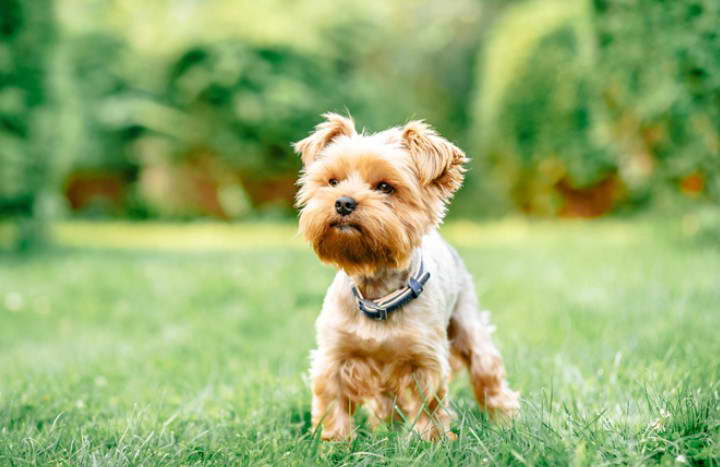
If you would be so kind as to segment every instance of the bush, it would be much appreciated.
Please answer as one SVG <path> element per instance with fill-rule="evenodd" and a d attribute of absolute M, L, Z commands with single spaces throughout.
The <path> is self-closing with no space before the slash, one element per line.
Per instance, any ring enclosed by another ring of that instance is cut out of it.
<path fill-rule="evenodd" d="M 659 0 L 575 2 L 571 8 L 564 1 L 531 1 L 521 3 L 507 10 L 490 35 L 481 58 L 480 77 L 482 81 L 476 105 L 478 145 L 488 168 L 507 184 L 498 188 L 507 200 L 533 213 L 562 213 L 578 196 L 595 200 L 609 183 L 615 188 L 604 191 L 608 210 L 621 201 L 639 207 L 670 187 L 676 195 L 694 185 L 698 196 L 717 200 L 720 169 L 720 87 L 720 36 L 716 30 L 720 20 L 720 4 L 712 0 L 667 2 Z"/>
<path fill-rule="evenodd" d="M 56 196 L 57 181 L 64 167 L 63 155 L 57 153 L 58 135 L 56 89 L 61 85 L 60 76 L 52 80 L 53 74 L 62 72 L 54 44 L 57 38 L 55 25 L 53 5 L 50 0 L 27 2 L 16 0 L 0 0 L 0 109 L 0 215 L 17 220 L 19 224 L 18 246 L 24 250 L 44 243 L 46 236 L 45 222 Z"/>

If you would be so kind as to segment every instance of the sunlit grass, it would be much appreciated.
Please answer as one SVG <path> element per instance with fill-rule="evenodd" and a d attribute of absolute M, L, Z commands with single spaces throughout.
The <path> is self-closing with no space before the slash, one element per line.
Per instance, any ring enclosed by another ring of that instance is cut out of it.
<path fill-rule="evenodd" d="M 207 223 L 195 223 L 180 225 L 160 223 L 145 223 L 141 224 L 124 222 L 102 224 L 73 222 L 59 224 L 54 227 L 55 237 L 60 245 L 73 247 L 107 248 L 128 250 L 139 249 L 197 251 L 220 250 L 253 250 L 258 248 L 275 247 L 299 248 L 303 247 L 302 239 L 297 233 L 297 226 L 291 223 L 239 224 Z"/>
<path fill-rule="evenodd" d="M 66 223 L 54 226 L 59 248 L 33 256 L 0 255 L 0 465 L 49 464 L 231 464 L 302 465 L 325 464 L 415 464 L 434 465 L 517 464 L 716 463 L 720 456 L 720 339 L 720 252 L 713 244 L 695 244 L 672 231 L 672 224 L 653 222 L 533 222 L 511 219 L 490 223 L 450 222 L 443 231 L 461 252 L 474 277 L 484 306 L 491 309 L 512 385 L 523 393 L 523 414 L 512 426 L 490 425 L 476 407 L 463 377 L 452 383 L 453 401 L 460 417 L 454 426 L 459 441 L 430 445 L 395 432 L 369 433 L 362 415 L 358 417 L 359 437 L 351 444 L 321 445 L 309 428 L 309 390 L 305 375 L 314 337 L 313 322 L 333 272 L 319 263 L 297 235 L 293 222 L 245 225 L 197 224 Z"/>
<path fill-rule="evenodd" d="M 54 223 L 51 228 L 52 236 L 56 245 L 61 247 L 130 250 L 179 251 L 207 251 L 250 250 L 279 247 L 308 250 L 294 222 L 227 223 L 202 221 L 189 223 L 144 222 L 140 223 L 122 221 L 110 222 L 72 221 Z M 534 221 L 519 217 L 481 223 L 470 221 L 450 221 L 442 227 L 442 232 L 449 241 L 460 247 L 497 246 L 508 246 L 520 243 L 564 242 L 571 238 L 575 241 L 590 241 L 605 244 L 625 245 L 642 241 L 660 228 L 663 235 L 667 234 L 668 223 L 630 223 L 614 220 L 592 221 L 566 221 L 559 223 L 548 221 Z M 10 223 L 0 223 L 0 246 L 9 247 L 15 232 Z M 558 231 L 569 235 L 558 236 Z"/>

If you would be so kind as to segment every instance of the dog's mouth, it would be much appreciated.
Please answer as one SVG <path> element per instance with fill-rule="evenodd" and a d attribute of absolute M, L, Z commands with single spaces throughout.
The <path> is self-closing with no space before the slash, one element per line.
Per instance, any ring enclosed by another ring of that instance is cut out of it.
<path fill-rule="evenodd" d="M 330 227 L 341 232 L 349 233 L 352 232 L 363 232 L 360 226 L 356 224 L 352 223 L 344 222 L 334 222 L 330 224 Z"/>

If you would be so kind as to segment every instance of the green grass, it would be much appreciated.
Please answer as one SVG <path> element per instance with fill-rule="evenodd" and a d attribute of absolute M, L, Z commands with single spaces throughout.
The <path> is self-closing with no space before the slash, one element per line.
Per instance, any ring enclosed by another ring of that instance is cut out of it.
<path fill-rule="evenodd" d="M 293 225 L 214 226 L 200 225 L 63 224 L 55 228 L 62 247 L 46 254 L 27 257 L 0 254 L 0 465 L 53 464 L 243 464 L 262 465 L 423 464 L 427 465 L 528 464 L 556 465 L 720 463 L 720 251 L 711 244 L 695 243 L 677 233 L 671 222 L 530 223 L 507 221 L 483 225 L 455 222 L 444 229 L 449 240 L 458 246 L 474 276 L 483 303 L 492 313 L 512 385 L 523 393 L 522 416 L 509 426 L 490 424 L 476 406 L 463 376 L 452 383 L 452 397 L 459 416 L 454 426 L 460 440 L 428 444 L 398 431 L 369 432 L 362 414 L 357 417 L 359 436 L 351 443 L 321 443 L 309 427 L 310 395 L 305 375 L 314 337 L 313 322 L 333 272 L 322 266 L 294 235 Z"/>

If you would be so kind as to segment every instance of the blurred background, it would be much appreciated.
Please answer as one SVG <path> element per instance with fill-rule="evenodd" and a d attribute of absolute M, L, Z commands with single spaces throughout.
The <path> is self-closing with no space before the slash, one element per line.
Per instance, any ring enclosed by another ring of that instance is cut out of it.
<path fill-rule="evenodd" d="M 289 144 L 305 136 L 325 111 L 350 112 L 360 126 L 374 132 L 416 118 L 425 119 L 474 158 L 467 181 L 450 214 L 456 218 L 480 219 L 516 215 L 549 218 L 652 215 L 677 217 L 690 233 L 719 230 L 720 170 L 720 3 L 716 0 L 423 0 L 335 2 L 331 0 L 242 2 L 223 0 L 0 0 L 0 223 L 5 247 L 28 250 L 48 242 L 51 223 L 59 219 L 87 219 L 188 221 L 195 220 L 245 221 L 293 218 L 294 183 L 301 164 Z"/>
<path fill-rule="evenodd" d="M 360 463 L 431 465 L 638 465 L 720 465 L 720 147 L 720 0 L 0 0 L 0 464 L 135 465 L 356 465 Z M 312 431 L 307 367 L 316 316 L 334 271 L 322 265 L 298 235 L 293 200 L 300 163 L 290 144 L 306 136 L 327 110 L 354 116 L 359 128 L 375 131 L 425 118 L 473 159 L 464 185 L 452 205 L 443 234 L 459 251 L 472 274 L 483 307 L 491 310 L 512 386 L 523 394 L 523 416 L 511 427 L 494 429 L 473 402 L 469 386 L 460 379 L 451 387 L 460 440 L 430 449 L 388 431 L 372 437 L 360 415 L 360 437 L 349 447 L 320 448 Z"/>

